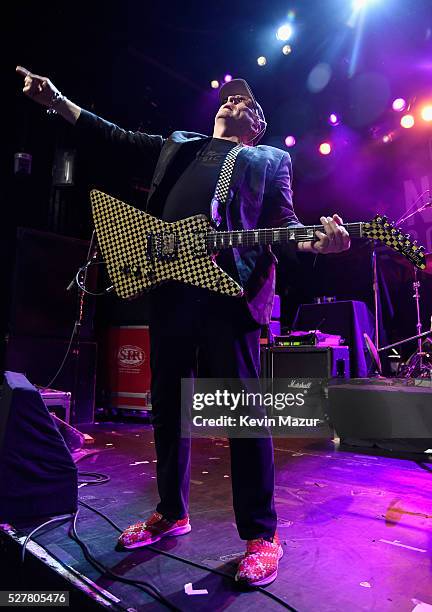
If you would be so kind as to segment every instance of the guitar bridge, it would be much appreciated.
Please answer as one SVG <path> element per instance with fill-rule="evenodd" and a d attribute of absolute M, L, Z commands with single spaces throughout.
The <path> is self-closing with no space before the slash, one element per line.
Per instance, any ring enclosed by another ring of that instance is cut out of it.
<path fill-rule="evenodd" d="M 204 233 L 196 233 L 193 238 L 194 246 L 194 250 L 196 255 L 199 256 L 207 255 L 207 251 L 206 234 Z"/>

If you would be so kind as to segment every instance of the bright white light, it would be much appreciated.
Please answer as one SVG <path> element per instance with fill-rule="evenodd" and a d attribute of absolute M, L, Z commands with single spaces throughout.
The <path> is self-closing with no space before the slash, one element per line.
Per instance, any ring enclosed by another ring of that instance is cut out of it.
<path fill-rule="evenodd" d="M 321 155 L 326 155 L 330 154 L 332 149 L 331 144 L 327 142 L 324 142 L 319 145 L 319 151 Z"/>
<path fill-rule="evenodd" d="M 353 0 L 352 6 L 352 10 L 356 12 L 358 12 L 365 8 L 368 4 L 372 4 L 377 0 Z"/>
<path fill-rule="evenodd" d="M 421 113 L 422 119 L 427 122 L 428 122 L 432 121 L 432 104 L 428 104 L 422 108 Z"/>
<path fill-rule="evenodd" d="M 406 107 L 406 101 L 402 98 L 397 98 L 393 101 L 392 106 L 393 110 L 397 112 L 403 111 Z"/>
<path fill-rule="evenodd" d="M 405 115 L 401 118 L 400 123 L 403 128 L 408 129 L 413 127 L 415 123 L 414 117 L 412 115 L 408 114 L 406 115 Z"/>
<path fill-rule="evenodd" d="M 212 80 L 210 84 L 211 84 L 211 87 L 215 89 L 219 88 L 219 81 L 217 80 Z"/>
<path fill-rule="evenodd" d="M 267 60 L 265 56 L 261 56 L 257 58 L 257 64 L 260 66 L 265 66 L 267 62 Z"/>
<path fill-rule="evenodd" d="M 293 33 L 293 29 L 291 25 L 292 24 L 287 23 L 282 25 L 277 29 L 276 36 L 277 39 L 285 42 L 289 40 L 291 37 Z"/>

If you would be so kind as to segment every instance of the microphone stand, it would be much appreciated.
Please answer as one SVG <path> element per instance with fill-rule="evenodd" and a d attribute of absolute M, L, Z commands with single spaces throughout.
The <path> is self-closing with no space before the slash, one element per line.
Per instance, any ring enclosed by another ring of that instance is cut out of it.
<path fill-rule="evenodd" d="M 93 230 L 87 254 L 87 259 L 86 264 L 80 268 L 66 289 L 69 292 L 76 283 L 78 289 L 77 302 L 77 313 L 74 325 L 75 342 L 72 348 L 72 354 L 74 358 L 74 378 L 71 402 L 71 413 L 76 418 L 77 399 L 79 376 L 79 369 L 81 353 L 81 331 L 84 315 L 84 304 L 85 292 L 83 286 L 85 289 L 88 273 L 88 268 L 90 264 L 97 256 L 97 251 L 94 245 L 95 239 L 95 230 Z M 83 277 L 81 281 L 77 282 L 77 278 L 81 271 L 83 273 Z"/>

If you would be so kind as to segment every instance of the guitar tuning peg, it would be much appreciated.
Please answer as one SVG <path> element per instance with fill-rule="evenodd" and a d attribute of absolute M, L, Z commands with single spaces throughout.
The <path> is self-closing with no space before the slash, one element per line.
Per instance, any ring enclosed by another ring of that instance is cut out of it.
<path fill-rule="evenodd" d="M 404 234 L 404 238 L 408 240 L 410 239 L 410 234 Z"/>
<path fill-rule="evenodd" d="M 422 245 L 421 246 L 420 245 L 418 249 L 420 252 L 424 252 L 425 251 L 425 247 Z"/>
<path fill-rule="evenodd" d="M 387 216 L 383 215 L 382 217 L 381 215 L 381 218 L 383 222 L 387 222 Z"/>

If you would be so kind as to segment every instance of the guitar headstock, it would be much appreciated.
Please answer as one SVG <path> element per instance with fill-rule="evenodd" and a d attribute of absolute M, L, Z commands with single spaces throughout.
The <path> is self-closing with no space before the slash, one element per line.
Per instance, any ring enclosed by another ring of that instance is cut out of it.
<path fill-rule="evenodd" d="M 417 245 L 416 240 L 412 241 L 409 234 L 405 234 L 384 216 L 377 215 L 369 222 L 363 224 L 362 231 L 363 235 L 375 240 L 380 240 L 388 247 L 400 253 L 410 261 L 413 265 L 422 270 L 426 268 L 426 260 L 423 246 Z"/>

